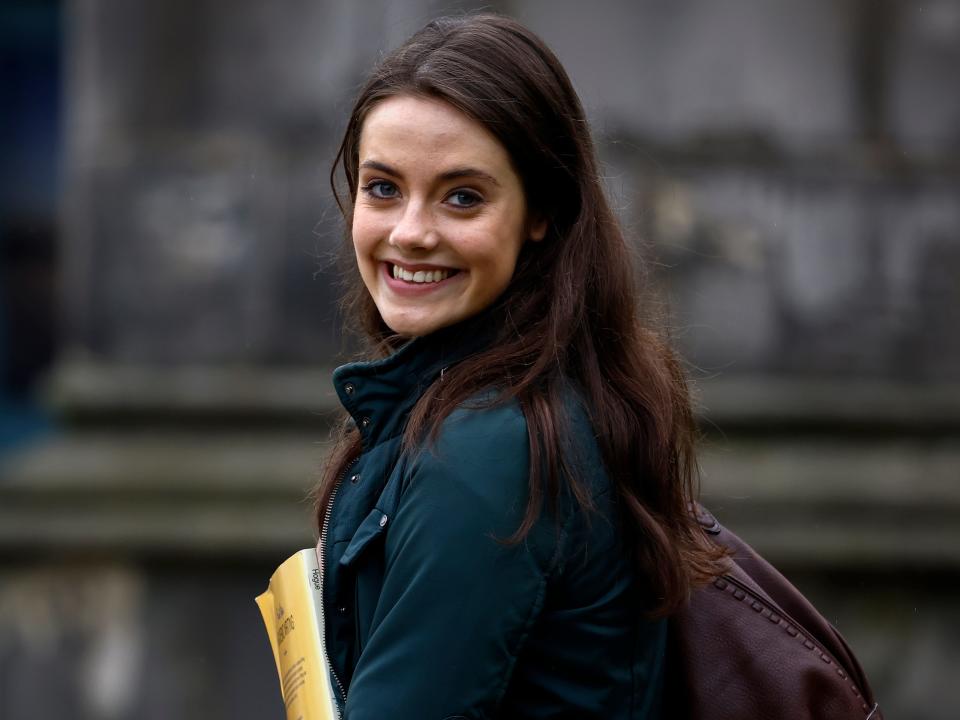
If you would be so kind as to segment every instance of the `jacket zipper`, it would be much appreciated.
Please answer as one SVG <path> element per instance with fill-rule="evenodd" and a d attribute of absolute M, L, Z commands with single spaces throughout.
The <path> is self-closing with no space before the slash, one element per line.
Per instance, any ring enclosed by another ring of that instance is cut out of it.
<path fill-rule="evenodd" d="M 332 492 L 325 511 L 325 515 L 320 534 L 318 558 L 321 593 L 320 614 L 320 626 L 323 653 L 326 664 L 336 684 L 345 704 L 346 698 L 346 692 L 330 661 L 326 643 L 325 602 L 324 591 L 325 561 L 325 550 L 333 506 L 340 487 L 350 469 L 358 462 L 359 458 L 354 458 L 343 470 Z M 338 720 L 342 717 L 338 705 L 335 701 L 334 710 Z"/>

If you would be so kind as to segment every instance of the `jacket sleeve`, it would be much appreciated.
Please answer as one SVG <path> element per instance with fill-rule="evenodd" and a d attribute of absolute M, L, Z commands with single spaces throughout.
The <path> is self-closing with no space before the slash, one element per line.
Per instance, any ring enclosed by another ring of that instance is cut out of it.
<path fill-rule="evenodd" d="M 516 659 L 530 627 L 542 608 L 548 572 L 559 540 L 555 525 L 536 527 L 526 543 L 503 543 L 519 526 L 528 500 L 529 455 L 526 424 L 517 405 L 503 407 L 455 411 L 445 422 L 435 446 L 410 461 L 408 480 L 386 536 L 384 580 L 369 637 L 351 680 L 345 711 L 345 720 L 444 720 L 448 718 L 492 718 L 505 691 Z"/>

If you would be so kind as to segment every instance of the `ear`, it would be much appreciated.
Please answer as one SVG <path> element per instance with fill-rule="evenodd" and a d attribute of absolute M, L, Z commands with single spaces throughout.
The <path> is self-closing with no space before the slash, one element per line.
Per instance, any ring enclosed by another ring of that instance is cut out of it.
<path fill-rule="evenodd" d="M 548 223 L 547 219 L 538 213 L 529 218 L 528 223 L 527 236 L 530 241 L 537 242 L 543 240 L 546 234 Z"/>

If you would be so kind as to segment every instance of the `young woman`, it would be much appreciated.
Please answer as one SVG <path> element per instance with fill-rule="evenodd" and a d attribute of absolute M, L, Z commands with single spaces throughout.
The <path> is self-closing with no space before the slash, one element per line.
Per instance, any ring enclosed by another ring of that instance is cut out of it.
<path fill-rule="evenodd" d="M 358 272 L 347 307 L 368 340 L 375 359 L 342 366 L 334 374 L 335 389 L 350 416 L 316 494 L 330 670 L 342 714 L 349 720 L 476 718 L 658 718 L 662 690 L 666 626 L 663 617 L 683 602 L 692 586 L 718 572 L 720 553 L 706 543 L 687 509 L 693 497 L 693 426 L 687 389 L 677 360 L 640 305 L 630 250 L 604 195 L 584 111 L 562 66 L 541 40 L 517 22 L 497 16 L 477 15 L 432 22 L 377 65 L 355 103 L 332 175 L 342 172 L 349 198 L 341 203 Z"/>

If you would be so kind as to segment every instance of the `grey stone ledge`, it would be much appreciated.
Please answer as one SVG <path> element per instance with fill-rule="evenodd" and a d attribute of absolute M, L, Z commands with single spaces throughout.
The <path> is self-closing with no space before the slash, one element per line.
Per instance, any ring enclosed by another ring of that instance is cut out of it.
<path fill-rule="evenodd" d="M 0 472 L 0 552 L 60 552 L 64 548 L 107 552 L 239 555 L 285 552 L 310 545 L 313 531 L 308 494 L 328 446 L 304 434 L 221 433 L 213 436 L 169 432 L 163 433 L 78 433 L 39 444 L 7 459 Z M 946 566 L 960 571 L 960 443 L 950 439 L 903 439 L 893 442 L 847 439 L 732 440 L 702 448 L 703 500 L 726 523 L 773 560 L 793 565 L 890 568 L 904 564 Z"/>
<path fill-rule="evenodd" d="M 203 416 L 228 417 L 232 414 L 265 419 L 282 417 L 321 427 L 341 411 L 330 381 L 332 367 L 179 366 L 161 367 L 70 362 L 58 366 L 46 388 L 50 405 L 71 417 L 178 416 Z M 922 430 L 960 429 L 960 383 L 911 383 L 880 379 L 876 380 L 782 376 L 728 376 L 697 380 L 695 384 L 701 416 L 710 427 L 751 426 L 766 430 L 773 426 L 785 426 L 870 428 L 878 426 Z"/>
<path fill-rule="evenodd" d="M 212 366 L 196 365 L 156 366 L 75 361 L 66 361 L 55 368 L 45 388 L 45 395 L 51 406 L 68 414 L 196 414 L 257 413 L 265 416 L 280 415 L 316 416 L 336 410 L 339 406 L 331 382 L 332 367 L 296 367 L 273 368 L 248 365 L 226 365 Z"/>
<path fill-rule="evenodd" d="M 285 498 L 305 495 L 321 468 L 328 449 L 328 438 L 307 435 L 234 432 L 202 433 L 167 431 L 104 432 L 73 432 L 53 438 L 6 457 L 0 468 L 0 496 L 49 498 L 80 495 L 87 498 L 104 496 L 169 497 L 214 496 L 218 497 Z"/>

